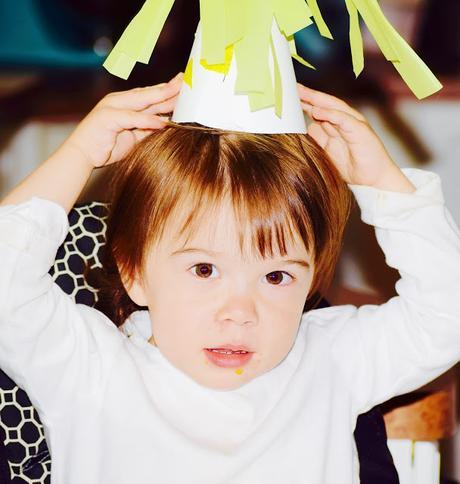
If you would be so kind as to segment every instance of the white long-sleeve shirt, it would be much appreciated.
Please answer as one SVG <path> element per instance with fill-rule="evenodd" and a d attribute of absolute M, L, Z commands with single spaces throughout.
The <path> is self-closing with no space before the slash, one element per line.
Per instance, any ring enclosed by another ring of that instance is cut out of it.
<path fill-rule="evenodd" d="M 69 230 L 66 212 L 56 203 L 36 198 L 15 206 L 0 206 L 0 367 L 25 389 L 43 421 L 52 459 L 52 484 L 145 484 L 153 481 L 163 484 L 306 484 L 358 484 L 359 466 L 353 435 L 357 416 L 391 397 L 414 390 L 446 371 L 460 359 L 460 233 L 443 201 L 440 178 L 432 172 L 406 168 L 402 170 L 417 188 L 413 194 L 397 193 L 364 186 L 350 185 L 359 205 L 363 221 L 374 226 L 388 265 L 399 270 L 401 278 L 396 285 L 398 295 L 382 305 L 340 306 L 313 310 L 303 315 L 294 347 L 280 365 L 236 390 L 225 392 L 204 388 L 174 366 L 147 340 L 152 333 L 148 311 L 135 312 L 119 330 L 109 319 L 95 309 L 76 304 L 47 275 L 58 248 Z"/>

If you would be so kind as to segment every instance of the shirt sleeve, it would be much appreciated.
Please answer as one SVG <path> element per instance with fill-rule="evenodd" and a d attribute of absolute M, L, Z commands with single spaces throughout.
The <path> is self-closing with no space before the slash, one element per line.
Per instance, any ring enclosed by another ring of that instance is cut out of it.
<path fill-rule="evenodd" d="M 387 265 L 398 270 L 400 275 L 395 287 L 398 295 L 381 305 L 365 305 L 358 308 L 350 305 L 339 306 L 345 315 L 344 323 L 334 336 L 332 346 L 333 357 L 339 370 L 346 376 L 357 414 L 362 413 L 394 396 L 412 391 L 431 381 L 452 367 L 460 358 L 460 232 L 444 202 L 440 177 L 433 172 L 412 168 L 404 168 L 403 172 L 417 188 L 413 193 L 392 192 L 365 186 L 349 185 L 361 210 L 361 219 L 366 223 L 374 226 L 377 240 L 384 253 Z"/>
<path fill-rule="evenodd" d="M 35 407 L 45 415 L 57 411 L 83 389 L 91 392 L 93 383 L 100 385 L 110 363 L 110 355 L 117 343 L 118 330 L 103 314 L 93 308 L 77 304 L 54 283 L 48 272 L 54 261 L 57 250 L 64 240 L 69 228 L 66 212 L 59 204 L 35 197 L 21 204 L 0 206 L 0 368 L 25 390 Z"/>

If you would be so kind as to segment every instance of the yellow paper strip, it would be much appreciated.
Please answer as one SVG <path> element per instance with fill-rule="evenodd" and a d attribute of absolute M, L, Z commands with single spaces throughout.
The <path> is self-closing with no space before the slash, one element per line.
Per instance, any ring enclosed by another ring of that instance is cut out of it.
<path fill-rule="evenodd" d="M 225 59 L 224 63 L 220 64 L 209 64 L 203 59 L 201 59 L 200 63 L 204 68 L 226 75 L 231 67 L 231 62 L 233 57 L 234 51 L 234 46 L 230 44 L 225 50 Z"/>
<path fill-rule="evenodd" d="M 389 31 L 392 31 L 392 39 L 396 46 L 399 56 L 399 60 L 392 63 L 408 86 L 418 99 L 423 99 L 439 91 L 443 86 L 429 68 L 404 40 L 394 29 L 391 25 L 388 25 Z"/>
<path fill-rule="evenodd" d="M 298 54 L 297 49 L 295 42 L 294 36 L 292 36 L 287 40 L 289 40 L 289 44 L 291 53 L 291 56 L 300 63 L 305 66 L 312 69 L 316 70 L 316 69 L 312 64 L 308 62 L 304 59 Z"/>
<path fill-rule="evenodd" d="M 145 13 L 139 15 L 139 23 L 138 27 L 141 33 L 145 31 L 146 32 L 145 37 L 141 35 L 134 38 L 127 46 L 135 51 L 136 47 L 138 44 L 140 53 L 138 57 L 138 61 L 145 64 L 149 62 L 156 44 L 174 3 L 174 0 L 151 0 L 150 7 Z"/>
<path fill-rule="evenodd" d="M 267 108 L 272 107 L 276 105 L 276 100 L 275 96 L 274 87 L 271 79 L 267 79 L 267 83 L 263 91 L 264 92 L 249 92 L 247 93 L 249 101 L 250 109 L 252 112 Z"/>
<path fill-rule="evenodd" d="M 345 0 L 347 10 L 349 14 L 350 20 L 349 30 L 350 46 L 352 58 L 353 70 L 357 78 L 364 68 L 364 53 L 362 36 L 360 27 L 358 10 L 356 8 L 354 4 L 351 0 Z"/>
<path fill-rule="evenodd" d="M 235 44 L 238 41 L 242 39 L 245 33 L 245 24 L 241 20 L 243 12 L 245 8 L 245 4 L 246 0 L 225 0 L 226 33 L 226 44 L 227 46 Z"/>
<path fill-rule="evenodd" d="M 275 113 L 280 118 L 282 117 L 283 99 L 282 80 L 278 61 L 272 38 L 270 41 L 270 50 L 273 56 L 274 76 L 274 84 L 270 75 L 266 80 L 267 83 L 266 88 L 263 93 L 255 93 L 253 92 L 249 93 L 249 101 L 251 112 L 270 107 L 275 107 Z"/>
<path fill-rule="evenodd" d="M 109 72 L 127 80 L 136 62 L 148 63 L 163 27 L 166 20 L 172 8 L 174 0 L 147 0 L 139 12 L 133 19 L 126 29 L 110 54 L 105 61 L 103 65 Z"/>
<path fill-rule="evenodd" d="M 193 86 L 193 59 L 194 58 L 190 57 L 185 70 L 183 79 L 185 83 L 189 85 L 190 88 L 194 87 Z"/>
<path fill-rule="evenodd" d="M 386 18 L 380 8 L 376 0 L 349 0 L 352 1 L 366 23 L 371 33 L 387 59 L 391 61 L 408 86 L 418 99 L 422 99 L 440 90 L 442 85 L 426 65 L 401 36 L 397 32 Z"/>
<path fill-rule="evenodd" d="M 317 27 L 321 35 L 326 38 L 333 39 L 333 37 L 328 27 L 323 18 L 320 10 L 318 6 L 317 0 L 307 0 L 310 9 L 312 13 Z"/>
<path fill-rule="evenodd" d="M 202 36 L 201 57 L 208 65 L 217 64 L 225 64 L 226 34 L 225 0 L 200 0 L 201 26 Z"/>
<path fill-rule="evenodd" d="M 387 60 L 392 61 L 397 60 L 398 55 L 391 40 L 392 40 L 390 35 L 388 35 L 388 29 L 385 28 L 385 17 L 376 0 L 349 0 L 354 4 L 356 9 L 358 10 L 370 32 L 376 41 L 383 54 Z"/>
<path fill-rule="evenodd" d="M 112 51 L 110 58 L 107 58 L 103 65 L 107 70 L 109 72 L 123 79 L 128 79 L 131 73 L 135 66 L 136 61 L 122 52 Z"/>
<path fill-rule="evenodd" d="M 288 37 L 313 23 L 311 19 L 313 14 L 305 0 L 273 0 L 273 8 L 276 20 L 281 31 Z"/>
<path fill-rule="evenodd" d="M 269 44 L 271 36 L 271 30 L 273 19 L 273 12 L 266 7 L 266 0 L 254 0 L 248 2 L 242 20 L 245 24 L 246 31 L 243 39 L 235 44 L 235 54 L 237 65 L 236 93 L 245 93 L 256 92 L 263 93 L 271 83 L 271 79 L 269 67 Z"/>

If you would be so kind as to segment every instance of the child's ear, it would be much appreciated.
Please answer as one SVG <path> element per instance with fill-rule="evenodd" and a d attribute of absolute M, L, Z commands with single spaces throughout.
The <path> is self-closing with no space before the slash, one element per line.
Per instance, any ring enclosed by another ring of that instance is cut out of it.
<path fill-rule="evenodd" d="M 140 306 L 147 306 L 147 300 L 145 291 L 142 280 L 137 274 L 134 278 L 129 280 L 122 277 L 122 282 L 125 289 L 131 300 L 135 303 Z"/>

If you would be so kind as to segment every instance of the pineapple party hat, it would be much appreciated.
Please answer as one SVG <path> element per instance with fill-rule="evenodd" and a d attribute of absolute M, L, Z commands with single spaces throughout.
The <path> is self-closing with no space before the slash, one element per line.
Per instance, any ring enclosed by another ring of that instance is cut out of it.
<path fill-rule="evenodd" d="M 310 68 L 315 68 L 297 53 L 293 34 L 315 23 L 322 36 L 332 39 L 332 35 L 322 16 L 316 0 L 200 0 L 200 19 L 190 57 L 185 72 L 183 86 L 172 119 L 176 123 L 196 122 L 212 128 L 257 133 L 306 133 L 306 125 L 299 98 L 292 58 Z M 361 33 L 360 16 L 365 23 L 386 59 L 391 62 L 417 98 L 422 99 L 438 91 L 442 86 L 435 76 L 387 20 L 376 0 L 344 0 L 349 16 L 350 44 L 354 74 L 358 76 L 364 68 L 363 43 Z M 148 63 L 175 0 L 147 0 L 139 12 L 133 19 L 104 63 L 104 67 L 112 74 L 127 80 L 137 62 Z"/>

